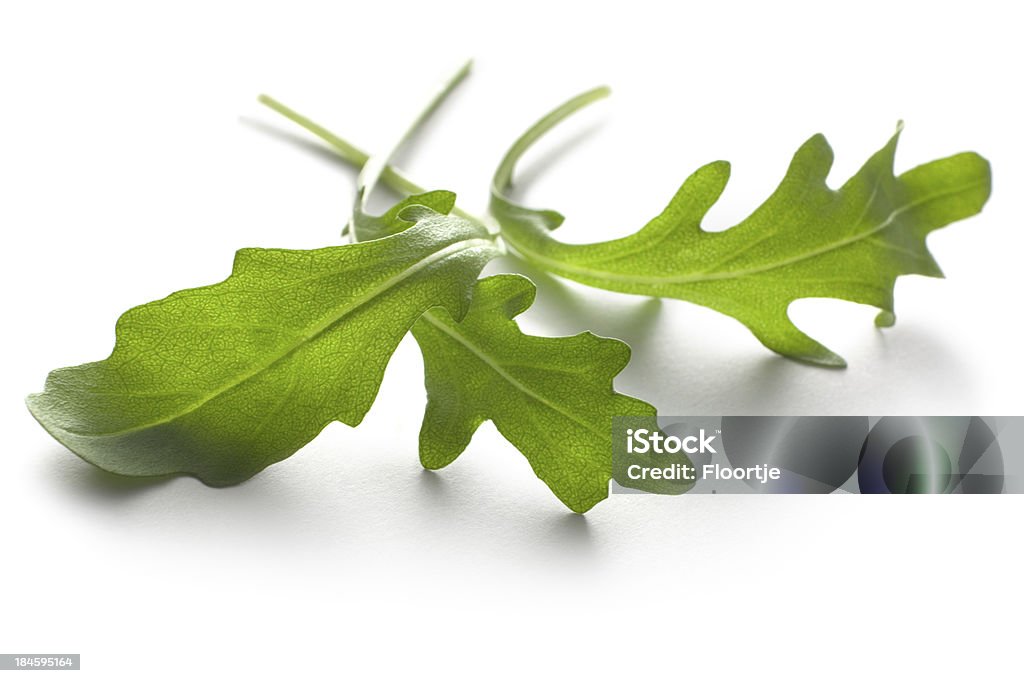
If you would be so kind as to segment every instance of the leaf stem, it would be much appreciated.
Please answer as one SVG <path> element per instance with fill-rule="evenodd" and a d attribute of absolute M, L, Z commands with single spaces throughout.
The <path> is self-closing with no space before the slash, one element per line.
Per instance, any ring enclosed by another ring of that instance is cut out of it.
<path fill-rule="evenodd" d="M 495 173 L 492 183 L 492 192 L 504 198 L 503 192 L 510 185 L 515 166 L 524 153 L 541 137 L 569 116 L 583 108 L 610 95 L 611 90 L 605 85 L 587 91 L 570 99 L 543 117 L 520 136 L 506 154 Z M 259 102 L 326 142 L 339 157 L 361 172 L 372 156 L 360 148 L 307 117 L 297 112 L 269 95 L 261 94 L 258 98 Z M 425 189 L 410 179 L 392 165 L 386 163 L 379 172 L 379 182 L 402 194 L 408 195 L 425 193 Z M 439 105 L 444 98 L 468 73 L 471 63 L 467 63 L 455 76 L 443 85 L 429 106 L 418 118 L 399 143 L 399 147 Z M 482 226 L 489 227 L 486 220 L 456 207 L 452 209 L 453 214 Z"/>
<path fill-rule="evenodd" d="M 389 166 L 391 160 L 405 143 L 439 107 L 447 97 L 465 78 L 470 72 L 472 61 L 467 61 L 449 78 L 440 84 L 431 96 L 426 106 L 415 117 L 412 122 L 385 153 L 371 156 L 363 165 L 357 180 L 356 199 L 355 209 L 357 213 L 364 211 L 369 195 L 377 184 L 384 169 Z M 355 228 L 353 223 L 353 235 L 355 235 Z"/>
<path fill-rule="evenodd" d="M 512 177 L 516 164 L 524 153 L 539 139 L 558 124 L 574 113 L 585 107 L 610 95 L 611 91 L 607 86 L 601 86 L 585 92 L 572 98 L 547 114 L 539 120 L 515 141 L 502 160 L 495 173 L 492 183 L 492 192 L 503 196 L 503 192 L 511 185 Z"/>
<path fill-rule="evenodd" d="M 369 154 L 322 126 L 270 96 L 263 94 L 258 97 L 259 102 L 298 125 L 328 144 L 331 150 L 340 158 L 359 171 L 370 158 Z M 426 189 L 406 177 L 402 172 L 390 165 L 386 165 L 381 172 L 379 181 L 397 192 L 408 195 L 424 193 Z M 477 224 L 487 226 L 483 219 L 455 207 L 451 213 Z"/>

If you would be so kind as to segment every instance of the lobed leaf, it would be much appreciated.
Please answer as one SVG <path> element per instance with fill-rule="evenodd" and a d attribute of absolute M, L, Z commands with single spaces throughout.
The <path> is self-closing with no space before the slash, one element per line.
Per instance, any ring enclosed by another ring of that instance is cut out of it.
<path fill-rule="evenodd" d="M 579 245 L 561 243 L 550 234 L 565 220 L 558 212 L 527 209 L 506 197 L 517 160 L 535 140 L 568 115 L 607 92 L 600 89 L 571 100 L 540 121 L 517 141 L 500 165 L 493 180 L 490 209 L 505 241 L 527 260 L 557 275 L 599 288 L 640 295 L 675 298 L 703 305 L 738 319 L 767 347 L 782 355 L 817 364 L 842 367 L 844 360 L 797 328 L 788 315 L 788 307 L 794 300 L 811 297 L 828 297 L 872 305 L 882 309 L 875 323 L 890 326 L 894 321 L 893 286 L 897 277 L 905 274 L 942 275 L 924 241 L 931 231 L 980 212 L 991 191 L 990 164 L 976 153 L 964 153 L 927 163 L 896 177 L 892 169 L 899 132 L 837 191 L 825 184 L 834 153 L 822 135 L 812 137 L 798 150 L 777 190 L 743 222 L 722 232 L 705 232 L 700 224 L 729 181 L 730 165 L 722 160 L 702 167 L 687 179 L 663 212 L 636 233 L 611 241 Z"/>
<path fill-rule="evenodd" d="M 640 400 L 613 391 L 613 379 L 627 365 L 631 351 L 626 343 L 585 332 L 572 337 L 552 338 L 524 335 L 513 319 L 531 306 L 537 288 L 524 276 L 505 274 L 479 280 L 467 316 L 459 322 L 444 310 L 429 310 L 412 329 L 423 354 L 428 402 L 420 434 L 420 459 L 425 468 L 438 469 L 447 466 L 463 452 L 479 425 L 488 419 L 526 457 L 537 476 L 573 511 L 583 513 L 607 497 L 612 471 L 612 417 L 621 415 L 648 417 L 656 429 L 656 408 Z M 647 482 L 663 493 L 682 493 L 690 485 L 667 482 Z"/>
<path fill-rule="evenodd" d="M 426 309 L 441 306 L 456 320 L 465 315 L 479 270 L 497 251 L 485 230 L 476 225 L 420 207 L 407 208 L 402 215 L 417 222 L 401 234 L 371 242 L 313 250 L 245 249 L 238 251 L 231 276 L 219 284 L 183 291 L 126 312 L 118 322 L 116 347 L 106 360 L 53 371 L 43 392 L 28 397 L 29 410 L 50 434 L 84 459 L 108 471 L 129 475 L 191 474 L 211 485 L 232 485 L 293 454 L 333 420 L 358 425 L 373 402 L 387 362 L 401 338 Z"/>

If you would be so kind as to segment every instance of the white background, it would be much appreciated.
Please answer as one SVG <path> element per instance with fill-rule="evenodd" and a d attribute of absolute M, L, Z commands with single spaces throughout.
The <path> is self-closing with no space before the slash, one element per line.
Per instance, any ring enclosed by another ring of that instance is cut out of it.
<path fill-rule="evenodd" d="M 772 190 L 801 141 L 823 131 L 837 151 L 832 186 L 846 179 L 906 119 L 897 170 L 971 148 L 994 164 L 994 196 L 982 215 L 933 235 L 929 242 L 949 279 L 904 278 L 897 284 L 897 327 L 880 333 L 868 308 L 839 302 L 802 302 L 793 311 L 800 325 L 848 359 L 848 371 L 827 371 L 776 358 L 729 318 L 677 301 L 654 302 L 542 281 L 538 305 L 521 319 L 527 331 L 569 334 L 588 329 L 630 341 L 635 357 L 616 386 L 653 402 L 663 414 L 1023 414 L 1020 303 L 1022 161 L 1018 21 L 995 3 L 701 3 L 631 2 L 606 9 L 551 2 L 413 3 L 115 3 L 5 2 L 0 10 L 0 222 L 3 233 L 4 367 L 0 469 L 0 652 L 81 652 L 82 672 L 32 675 L 87 680 L 371 680 L 606 679 L 616 675 L 708 679 L 1019 678 L 1019 620 L 1022 612 L 1021 497 L 615 497 L 583 517 L 569 514 L 488 424 L 457 463 L 435 475 L 419 469 L 415 444 L 424 401 L 419 351 L 406 339 L 395 356 L 373 410 L 359 429 L 334 424 L 302 452 L 238 487 L 217 491 L 185 478 L 143 488 L 99 473 L 51 440 L 23 408 L 24 395 L 40 390 L 47 370 L 106 357 L 117 315 L 134 305 L 225 277 L 235 249 L 245 246 L 316 247 L 335 242 L 350 206 L 354 173 L 288 136 L 307 137 L 254 102 L 266 91 L 369 149 L 379 149 L 400 131 L 433 85 L 466 57 L 476 57 L 476 72 L 400 162 L 422 184 L 456 190 L 467 211 L 483 209 L 489 175 L 506 145 L 541 113 L 578 91 L 607 82 L 616 92 L 525 160 L 519 189 L 532 204 L 556 207 L 569 217 L 561 238 L 584 241 L 632 232 L 659 211 L 688 173 L 714 158 L 733 161 L 733 181 L 708 219 L 711 228 L 738 222 Z"/>

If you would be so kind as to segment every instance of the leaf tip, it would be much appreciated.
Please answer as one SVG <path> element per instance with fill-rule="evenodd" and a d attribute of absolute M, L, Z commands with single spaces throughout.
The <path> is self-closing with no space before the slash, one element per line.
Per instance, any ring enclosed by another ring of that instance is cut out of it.
<path fill-rule="evenodd" d="M 585 514 L 595 507 L 599 503 L 606 499 L 608 496 L 607 486 L 610 486 L 610 478 L 604 490 L 600 496 L 568 499 L 556 494 L 559 499 L 574 515 L 569 518 L 576 520 L 585 519 Z"/>
<path fill-rule="evenodd" d="M 24 400 L 26 408 L 37 422 L 43 425 L 43 420 L 39 411 L 39 403 L 42 397 L 42 393 L 33 393 L 26 396 Z"/>
<path fill-rule="evenodd" d="M 827 138 L 824 133 L 819 132 L 814 134 L 804 142 L 801 148 L 808 147 L 826 149 L 831 152 L 831 146 Z"/>
<path fill-rule="evenodd" d="M 807 357 L 800 357 L 796 359 L 806 362 L 810 364 L 828 368 L 843 369 L 847 368 L 847 363 L 844 358 L 833 352 L 823 347 L 821 352 Z"/>
<path fill-rule="evenodd" d="M 885 328 L 892 327 L 896 321 L 896 317 L 893 311 L 889 310 L 881 310 L 876 316 L 874 322 L 875 326 L 881 328 Z"/>
<path fill-rule="evenodd" d="M 519 274 L 510 273 L 492 276 L 481 280 L 478 286 L 483 290 L 492 287 L 501 291 L 498 296 L 504 303 L 505 316 L 509 319 L 513 319 L 531 307 L 536 297 L 536 285 L 528 278 Z M 480 297 L 475 297 L 473 301 L 478 301 Z"/>

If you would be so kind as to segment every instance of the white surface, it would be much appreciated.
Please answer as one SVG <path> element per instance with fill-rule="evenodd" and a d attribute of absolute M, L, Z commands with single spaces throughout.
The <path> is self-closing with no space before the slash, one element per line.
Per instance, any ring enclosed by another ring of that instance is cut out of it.
<path fill-rule="evenodd" d="M 635 2 L 603 12 L 551 2 L 246 4 L 5 3 L 0 11 L 0 223 L 4 234 L 3 455 L 0 459 L 0 652 L 81 652 L 83 671 L 34 677 L 89 680 L 377 680 L 598 679 L 653 675 L 705 679 L 1019 678 L 1020 534 L 1024 498 L 1013 497 L 617 497 L 582 518 L 568 513 L 488 425 L 454 466 L 436 475 L 420 470 L 414 448 L 423 405 L 421 360 L 408 340 L 399 348 L 374 409 L 358 430 L 334 424 L 302 453 L 234 489 L 214 490 L 185 479 L 142 489 L 112 480 L 70 455 L 34 424 L 22 402 L 52 368 L 106 357 L 118 313 L 181 288 L 221 280 L 241 246 L 317 247 L 332 242 L 346 219 L 354 177 L 350 170 L 266 131 L 297 132 L 253 100 L 266 91 L 362 145 L 377 149 L 395 135 L 432 85 L 463 57 L 477 57 L 475 74 L 402 160 L 424 185 L 455 189 L 466 210 L 484 207 L 487 178 L 505 146 L 541 113 L 577 91 L 608 82 L 617 94 L 552 139 L 523 169 L 530 202 L 557 207 L 569 217 L 562 237 L 582 241 L 635 229 L 659 210 L 690 171 L 717 157 L 733 161 L 734 179 L 709 219 L 722 228 L 741 218 L 772 190 L 797 146 L 813 132 L 824 131 L 838 154 L 831 184 L 839 184 L 906 119 L 899 169 L 971 148 L 994 163 L 995 192 L 984 213 L 929 240 L 949 279 L 902 278 L 897 287 L 898 326 L 882 333 L 872 328 L 873 310 L 836 302 L 804 302 L 798 322 L 850 361 L 843 373 L 806 367 L 773 357 L 733 320 L 677 301 L 657 303 L 543 282 L 538 306 L 521 319 L 526 330 L 569 334 L 587 328 L 633 343 L 634 359 L 616 386 L 658 404 L 662 413 L 1022 414 L 1019 316 L 1022 164 L 1018 22 L 996 3 L 807 5 Z"/>

